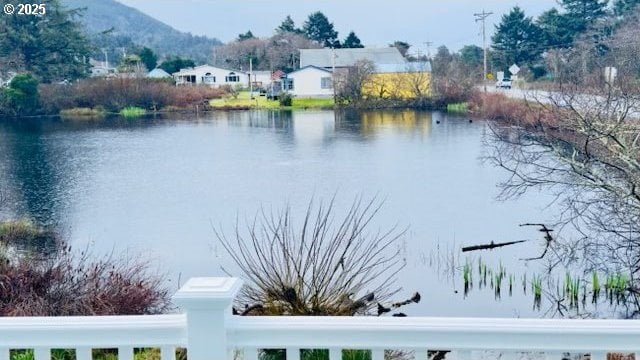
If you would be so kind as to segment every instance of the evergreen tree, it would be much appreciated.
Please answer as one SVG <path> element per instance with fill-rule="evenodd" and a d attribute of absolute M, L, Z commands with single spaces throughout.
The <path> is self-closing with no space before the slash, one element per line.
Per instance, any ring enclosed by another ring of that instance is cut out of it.
<path fill-rule="evenodd" d="M 28 115 L 35 114 L 39 108 L 39 103 L 38 82 L 30 73 L 16 75 L 9 84 L 8 88 L 4 89 L 0 89 L 0 114 L 4 113 L 15 116 L 16 115 Z"/>
<path fill-rule="evenodd" d="M 280 25 L 276 28 L 276 32 L 279 33 L 287 33 L 285 32 L 294 33 L 301 33 L 302 31 L 296 27 L 294 22 L 290 16 L 291 15 L 287 15 Z"/>
<path fill-rule="evenodd" d="M 238 41 L 242 41 L 250 39 L 254 39 L 255 37 L 249 29 L 247 32 L 243 34 L 239 34 L 237 40 Z"/>
<path fill-rule="evenodd" d="M 579 33 L 584 31 L 597 20 L 603 18 L 607 13 L 608 0 L 560 0 L 559 2 L 566 12 L 565 17 L 566 21 L 565 26 L 567 26 L 572 33 L 572 39 Z"/>
<path fill-rule="evenodd" d="M 2 65 L 4 70 L 21 71 L 30 71 L 35 77 L 43 82 L 49 82 L 67 79 L 71 80 L 87 76 L 89 68 L 88 57 L 90 49 L 88 41 L 83 34 L 81 25 L 76 21 L 78 10 L 68 10 L 62 6 L 59 0 L 49 0 L 47 4 L 47 13 L 43 16 L 0 16 L 0 59 L 14 59 L 7 64 Z M 17 7 L 17 1 L 12 0 L 4 3 L 11 3 Z"/>
<path fill-rule="evenodd" d="M 158 57 L 157 56 L 152 50 L 146 47 L 145 46 L 139 54 L 139 56 L 142 62 L 149 71 L 150 71 L 156 68 L 157 64 Z"/>
<path fill-rule="evenodd" d="M 465 45 L 460 51 L 460 58 L 463 65 L 469 69 L 479 68 L 483 66 L 483 61 L 484 57 L 483 50 L 481 47 L 474 45 Z"/>
<path fill-rule="evenodd" d="M 559 13 L 559 11 L 555 8 L 551 9 L 546 11 L 539 16 L 536 22 L 542 33 L 543 46 L 548 49 L 551 48 L 566 48 L 572 45 L 573 39 L 576 34 L 566 25 L 570 20 L 564 15 Z"/>
<path fill-rule="evenodd" d="M 499 61 L 496 65 L 505 70 L 510 64 L 527 65 L 532 65 L 540 59 L 540 56 L 544 50 L 540 43 L 542 39 L 542 32 L 538 26 L 534 24 L 530 17 L 526 17 L 524 12 L 516 5 L 509 13 L 502 16 L 501 21 L 496 27 L 496 31 L 492 38 L 493 45 L 492 46 L 498 56 Z"/>
<path fill-rule="evenodd" d="M 410 44 L 404 41 L 395 41 L 394 43 L 389 45 L 391 47 L 396 47 L 402 55 L 403 57 L 407 57 L 408 52 L 411 46 Z"/>
<path fill-rule="evenodd" d="M 159 67 L 168 73 L 172 74 L 179 71 L 185 68 L 194 67 L 195 65 L 194 61 L 190 59 L 183 59 L 179 57 L 169 59 L 165 60 Z"/>
<path fill-rule="evenodd" d="M 338 47 L 341 45 L 337 39 L 338 33 L 334 30 L 334 26 L 322 12 L 318 11 L 317 12 L 310 14 L 303 27 L 304 34 L 310 39 L 316 41 L 326 47 Z"/>
<path fill-rule="evenodd" d="M 364 48 L 364 45 L 361 44 L 361 41 L 353 31 L 351 31 L 348 35 L 343 44 L 342 45 L 343 48 Z"/>
<path fill-rule="evenodd" d="M 613 7 L 614 14 L 617 16 L 624 16 L 636 9 L 640 4 L 640 0 L 615 0 Z"/>

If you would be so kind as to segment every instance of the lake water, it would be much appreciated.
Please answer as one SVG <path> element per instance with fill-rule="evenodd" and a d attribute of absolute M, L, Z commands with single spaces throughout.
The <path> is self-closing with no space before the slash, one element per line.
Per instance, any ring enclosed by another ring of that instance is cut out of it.
<path fill-rule="evenodd" d="M 465 300 L 458 275 L 448 280 L 447 257 L 463 259 L 460 246 L 495 242 L 530 239 L 528 243 L 481 254 L 484 261 L 523 273 L 530 267 L 518 258 L 536 256 L 543 236 L 536 229 L 517 226 L 524 222 L 546 222 L 553 219 L 553 208 L 545 208 L 551 199 L 547 194 L 532 194 L 513 201 L 497 202 L 497 184 L 508 176 L 504 171 L 480 160 L 487 123 L 440 113 L 408 111 L 350 113 L 327 111 L 268 112 L 215 112 L 196 118 L 87 121 L 35 120 L 0 124 L 0 183 L 11 199 L 2 216 L 25 216 L 56 226 L 68 236 L 76 250 L 90 246 L 94 254 L 120 253 L 139 254 L 153 260 L 156 267 L 167 273 L 172 290 L 188 277 L 222 275 L 220 265 L 231 265 L 214 236 L 212 225 L 231 232 L 237 219 L 252 217 L 261 207 L 279 209 L 288 204 L 302 212 L 311 198 L 328 200 L 336 193 L 338 210 L 345 210 L 356 195 L 384 197 L 385 203 L 373 226 L 384 228 L 396 224 L 410 228 L 404 239 L 407 265 L 399 277 L 405 296 L 417 290 L 422 294 L 422 302 L 402 310 L 410 315 L 539 317 L 542 313 L 532 310 L 532 298 L 516 292 L 496 302 L 492 291 L 473 291 Z"/>

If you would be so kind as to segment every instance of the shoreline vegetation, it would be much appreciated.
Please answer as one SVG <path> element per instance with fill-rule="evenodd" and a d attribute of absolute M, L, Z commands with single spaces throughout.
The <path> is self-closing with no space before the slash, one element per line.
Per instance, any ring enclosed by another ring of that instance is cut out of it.
<path fill-rule="evenodd" d="M 58 116 L 64 119 L 79 120 L 100 120 L 114 116 L 129 118 L 170 113 L 196 113 L 214 111 L 253 110 L 306 110 L 357 109 L 361 110 L 392 109 L 448 110 L 448 106 L 464 101 L 465 97 L 435 88 L 432 95 L 424 95 L 409 99 L 399 98 L 368 98 L 363 96 L 347 97 L 304 98 L 281 94 L 280 100 L 273 100 L 254 92 L 253 99 L 248 91 L 235 89 L 229 87 L 213 88 L 204 86 L 178 87 L 171 81 L 151 79 L 86 79 L 70 84 L 39 84 L 31 74 L 21 74 L 15 78 L 0 98 L 0 115 L 9 118 L 18 118 L 48 116 Z"/>

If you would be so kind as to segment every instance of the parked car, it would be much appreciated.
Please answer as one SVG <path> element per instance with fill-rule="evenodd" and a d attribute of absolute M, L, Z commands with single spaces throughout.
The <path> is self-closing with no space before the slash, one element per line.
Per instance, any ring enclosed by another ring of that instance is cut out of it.
<path fill-rule="evenodd" d="M 511 79 L 504 79 L 496 82 L 496 88 L 502 88 L 511 89 L 512 85 L 512 83 Z"/>

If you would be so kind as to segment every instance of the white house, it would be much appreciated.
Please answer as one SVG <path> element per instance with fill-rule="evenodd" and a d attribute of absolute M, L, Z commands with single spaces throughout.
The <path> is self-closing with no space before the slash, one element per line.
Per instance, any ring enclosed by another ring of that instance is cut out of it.
<path fill-rule="evenodd" d="M 332 73 L 330 70 L 310 65 L 287 74 L 283 82 L 283 90 L 297 97 L 330 97 L 334 95 Z"/>
<path fill-rule="evenodd" d="M 273 81 L 272 76 L 272 72 L 270 71 L 253 71 L 253 73 L 251 73 L 251 78 L 254 87 L 269 88 L 271 84 Z"/>
<path fill-rule="evenodd" d="M 220 68 L 209 65 L 202 65 L 192 68 L 182 69 L 172 75 L 176 81 L 176 85 L 207 85 L 213 87 L 218 87 L 226 85 L 245 87 L 249 87 L 249 75 L 245 72 Z"/>
<path fill-rule="evenodd" d="M 89 61 L 91 67 L 90 72 L 91 70 L 91 77 L 115 77 L 117 70 L 116 68 L 109 66 L 108 62 L 103 62 L 91 59 Z"/>

